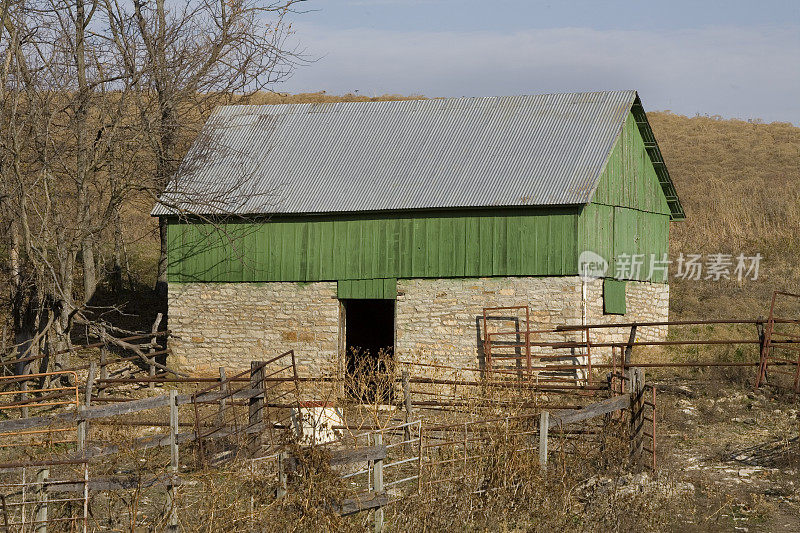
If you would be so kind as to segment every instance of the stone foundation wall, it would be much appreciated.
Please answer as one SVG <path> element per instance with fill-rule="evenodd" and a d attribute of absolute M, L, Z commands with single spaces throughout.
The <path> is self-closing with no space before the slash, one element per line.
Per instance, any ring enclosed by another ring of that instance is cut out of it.
<path fill-rule="evenodd" d="M 396 313 L 396 357 L 402 361 L 481 370 L 484 366 L 482 319 L 484 307 L 529 305 L 532 329 L 551 329 L 558 325 L 580 325 L 584 314 L 582 281 L 579 277 L 512 277 L 500 278 L 399 280 Z M 668 319 L 668 285 L 643 282 L 627 282 L 626 287 L 626 315 L 604 315 L 603 310 L 603 280 L 592 280 L 586 284 L 586 323 L 620 323 L 636 321 L 663 321 Z M 492 312 L 492 316 L 508 316 L 507 320 L 489 321 L 489 331 L 511 331 L 524 329 L 524 310 Z M 591 342 L 622 342 L 627 340 L 630 331 L 627 327 L 613 330 L 598 330 L 591 333 Z M 581 333 L 541 334 L 532 339 L 547 342 L 581 340 Z M 639 328 L 637 339 L 656 340 L 666 338 L 666 327 Z M 593 361 L 610 356 L 610 349 L 594 349 Z M 447 370 L 437 371 L 415 366 L 415 372 L 446 376 Z M 552 349 L 532 347 L 532 354 L 553 355 Z M 478 372 L 461 372 L 464 379 L 477 379 Z M 497 337 L 502 340 L 515 341 L 515 337 Z"/>
<path fill-rule="evenodd" d="M 252 360 L 266 360 L 288 350 L 294 350 L 299 374 L 303 376 L 336 375 L 338 371 L 339 305 L 336 295 L 336 282 L 299 283 L 287 282 L 269 283 L 170 283 L 169 288 L 169 327 L 177 337 L 170 341 L 170 346 L 180 365 L 199 373 L 216 372 L 220 366 L 236 370 L 248 369 Z"/>
<path fill-rule="evenodd" d="M 587 284 L 587 323 L 610 323 L 649 322 L 662 322 L 668 320 L 669 297 L 669 285 L 660 283 L 638 282 L 630 281 L 626 282 L 626 315 L 606 315 L 603 311 L 603 285 L 601 280 L 594 280 Z M 591 342 L 606 343 L 612 342 L 618 343 L 627 341 L 630 333 L 630 328 L 599 329 L 590 333 Z M 640 341 L 656 341 L 665 339 L 668 331 L 667 326 L 638 327 L 636 339 Z"/>
<path fill-rule="evenodd" d="M 296 283 L 276 282 L 272 283 L 171 283 L 169 289 L 169 326 L 176 336 L 169 343 L 180 365 L 196 372 L 216 372 L 220 365 L 232 370 L 248 368 L 251 360 L 264 360 L 290 349 L 295 350 L 299 375 L 304 376 L 341 376 L 343 365 L 339 352 L 340 305 L 336 295 L 336 282 Z M 395 354 L 399 361 L 441 365 L 460 368 L 480 369 L 484 365 L 482 312 L 484 307 L 529 305 L 531 323 L 535 329 L 550 329 L 559 324 L 580 325 L 584 311 L 582 282 L 579 277 L 509 277 L 504 278 L 430 279 L 399 280 L 396 307 Z M 603 315 L 602 280 L 591 280 L 586 287 L 586 323 L 616 323 L 636 321 L 662 321 L 668 318 L 669 285 L 633 281 L 626 284 L 627 315 Z M 622 328 L 613 331 L 599 330 L 591 332 L 592 342 L 625 342 L 630 330 Z M 657 340 L 666 337 L 666 328 L 640 328 L 637 339 Z M 577 341 L 582 339 L 577 332 L 537 336 L 542 341 Z M 493 331 L 525 328 L 513 320 L 495 320 L 489 323 Z M 593 362 L 608 356 L 610 350 L 595 349 Z M 549 348 L 533 348 L 532 354 L 554 354 Z M 414 367 L 413 374 L 432 374 L 424 367 Z M 461 374 L 466 379 L 476 379 L 479 373 Z M 509 312 L 501 314 L 525 318 L 523 313 Z"/>

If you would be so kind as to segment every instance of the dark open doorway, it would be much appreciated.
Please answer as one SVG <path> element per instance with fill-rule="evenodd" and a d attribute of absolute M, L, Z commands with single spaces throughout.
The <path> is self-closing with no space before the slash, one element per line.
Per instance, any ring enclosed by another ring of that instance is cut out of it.
<path fill-rule="evenodd" d="M 394 327 L 395 301 L 388 299 L 344 299 L 343 301 L 345 316 L 345 330 L 346 368 L 348 377 L 353 381 L 351 393 L 356 396 L 373 396 L 364 400 L 373 400 L 383 375 L 388 374 L 394 347 Z"/>

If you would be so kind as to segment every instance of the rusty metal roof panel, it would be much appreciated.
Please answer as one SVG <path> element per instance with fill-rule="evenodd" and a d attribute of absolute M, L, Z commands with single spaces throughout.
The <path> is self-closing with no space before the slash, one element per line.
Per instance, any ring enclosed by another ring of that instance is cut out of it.
<path fill-rule="evenodd" d="M 602 169 L 637 95 L 633 90 L 503 97 L 455 98 L 407 101 L 225 106 L 215 110 L 153 212 L 153 216 L 184 212 L 200 214 L 325 213 L 471 207 L 588 204 L 600 178 Z"/>

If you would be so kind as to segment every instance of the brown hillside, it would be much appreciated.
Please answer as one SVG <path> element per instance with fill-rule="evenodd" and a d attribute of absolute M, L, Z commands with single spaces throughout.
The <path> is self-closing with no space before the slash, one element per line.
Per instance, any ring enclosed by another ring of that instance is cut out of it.
<path fill-rule="evenodd" d="M 675 317 L 754 316 L 768 311 L 768 298 L 773 288 L 798 291 L 800 287 L 800 247 L 797 235 L 800 228 L 800 129 L 786 123 L 753 123 L 737 120 L 723 120 L 717 117 L 687 117 L 666 112 L 654 112 L 649 117 L 687 216 L 685 221 L 672 223 L 670 252 L 673 260 L 680 253 L 723 253 L 753 255 L 758 252 L 764 255 L 758 281 L 728 282 L 672 280 L 672 310 Z"/>

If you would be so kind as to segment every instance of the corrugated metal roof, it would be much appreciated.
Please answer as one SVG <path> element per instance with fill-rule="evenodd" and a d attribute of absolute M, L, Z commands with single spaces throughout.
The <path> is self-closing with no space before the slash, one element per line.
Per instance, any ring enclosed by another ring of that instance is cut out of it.
<path fill-rule="evenodd" d="M 212 114 L 175 177 L 152 212 L 154 216 L 184 212 L 199 214 L 322 213 L 469 207 L 582 204 L 590 202 L 607 157 L 637 97 L 635 90 L 606 92 L 352 103 L 223 106 Z"/>

